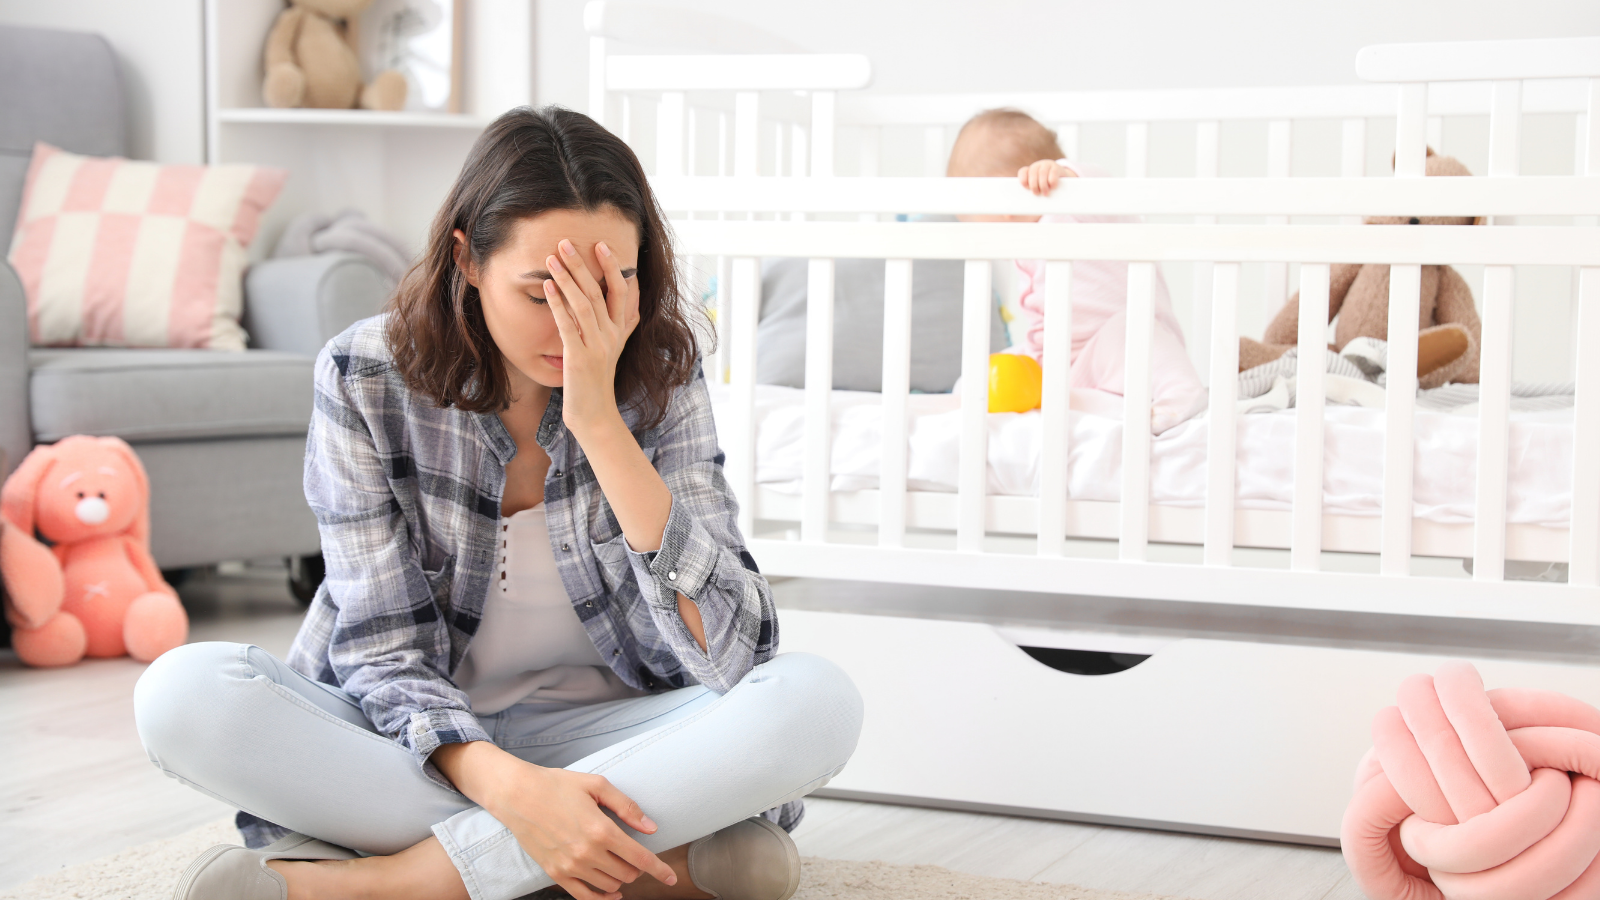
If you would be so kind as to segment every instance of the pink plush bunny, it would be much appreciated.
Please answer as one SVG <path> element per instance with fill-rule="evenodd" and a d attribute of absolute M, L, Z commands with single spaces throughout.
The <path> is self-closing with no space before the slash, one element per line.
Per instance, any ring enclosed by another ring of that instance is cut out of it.
<path fill-rule="evenodd" d="M 12 643 L 21 661 L 31 666 L 62 666 L 87 657 L 114 657 L 126 654 L 146 662 L 185 642 L 189 621 L 173 590 L 164 581 L 148 550 L 148 484 L 145 471 L 130 447 L 119 438 L 79 436 L 34 448 L 0 490 L 0 569 L 9 597 L 5 612 L 14 629 Z M 52 545 L 48 548 L 34 537 L 36 532 Z"/>

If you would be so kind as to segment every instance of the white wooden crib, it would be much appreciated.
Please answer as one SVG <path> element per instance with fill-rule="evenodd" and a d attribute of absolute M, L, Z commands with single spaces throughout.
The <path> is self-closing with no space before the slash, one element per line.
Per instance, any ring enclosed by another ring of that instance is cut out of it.
<path fill-rule="evenodd" d="M 862 688 L 870 710 L 858 755 L 829 788 L 835 795 L 1331 844 L 1372 716 L 1407 673 L 1430 670 L 1460 646 L 1461 627 L 1479 629 L 1469 652 L 1490 683 L 1550 687 L 1600 703 L 1600 667 L 1559 647 L 1496 645 L 1495 630 L 1600 632 L 1600 300 L 1600 39 L 1368 48 L 1358 64 L 1371 88 L 1189 93 L 1146 92 L 1128 109 L 1093 96 L 1062 104 L 1052 121 L 1131 121 L 1127 169 L 1137 177 L 1141 122 L 1201 116 L 1198 177 L 1073 180 L 1042 200 L 1003 180 L 832 176 L 835 127 L 905 123 L 940 130 L 1008 97 L 887 102 L 847 93 L 866 81 L 859 59 L 703 58 L 662 67 L 596 52 L 594 111 L 617 110 L 607 91 L 660 91 L 654 155 L 657 192 L 676 220 L 681 253 L 724 260 L 718 331 L 719 426 L 750 549 L 768 575 L 1019 593 L 1033 598 L 1027 622 L 985 609 L 828 607 L 783 612 L 783 648 L 816 651 L 843 663 Z M 1564 266 L 1578 272 L 1570 517 L 1564 527 L 1507 522 L 1514 268 Z M 1472 522 L 1443 523 L 1414 515 L 1415 359 L 1421 265 L 1479 266 L 1484 335 Z M 1381 515 L 1329 514 L 1324 502 L 1326 323 L 1319 318 L 1333 262 L 1391 264 L 1390 378 L 1381 417 Z M 1235 501 L 1240 271 L 1251 264 L 1298 270 L 1300 402 L 1292 416 L 1292 505 L 1286 510 L 1240 507 Z M 1150 364 L 1153 272 L 1165 260 L 1204 264 L 1207 385 L 1203 508 L 1151 503 Z M 1117 501 L 1078 499 L 1067 490 L 1074 421 L 1069 405 L 1070 268 L 1075 259 L 1129 260 L 1126 390 Z M 993 259 L 1048 259 L 1045 378 L 1037 491 L 1022 496 L 988 490 L 990 417 L 985 408 Z M 955 490 L 915 490 L 908 483 L 911 259 L 965 259 L 964 323 Z M 835 490 L 832 463 L 833 258 L 886 258 L 881 447 L 875 488 Z M 794 496 L 760 480 L 755 352 L 761 257 L 809 258 L 801 491 Z M 1327 116 L 1344 120 L 1346 170 L 1338 177 L 1288 177 L 1288 126 L 1269 126 L 1268 176 L 1223 179 L 1205 165 L 1220 121 L 1264 118 L 1277 123 Z M 1149 602 L 1190 624 L 1186 610 L 1242 609 L 1382 631 L 1387 621 L 1408 629 L 1402 642 L 1252 636 L 1074 621 L 1063 596 L 1092 597 L 1102 612 Z M 1430 115 L 1466 109 L 1489 115 L 1488 178 L 1420 179 Z M 1578 115 L 1578 175 L 1518 176 L 1519 110 L 1537 105 Z M 732 166 L 699 176 L 680 119 L 691 92 L 715 87 L 734 93 Z M 1121 213 L 1184 219 L 1129 225 L 958 224 L 878 221 L 880 214 L 917 213 Z M 786 133 L 790 178 L 760 174 L 758 90 L 809 91 Z M 1112 675 L 1070 675 L 1024 647 L 1128 653 L 1149 658 Z M 1397 178 L 1361 177 L 1365 122 L 1385 115 L 1394 122 Z M 1385 229 L 1354 224 L 1363 215 L 1491 215 L 1500 226 Z M 1566 563 L 1565 584 L 1506 580 L 1506 562 Z M 1439 560 L 1472 560 L 1472 577 L 1448 577 Z M 1505 225 L 1514 216 L 1571 224 Z"/>

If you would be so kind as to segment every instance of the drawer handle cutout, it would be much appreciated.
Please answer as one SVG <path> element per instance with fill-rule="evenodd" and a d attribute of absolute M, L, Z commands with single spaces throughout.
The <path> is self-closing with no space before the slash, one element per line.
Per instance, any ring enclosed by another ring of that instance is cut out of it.
<path fill-rule="evenodd" d="M 1021 650 L 1036 661 L 1055 670 L 1077 675 L 1094 676 L 1112 674 L 1128 670 L 1151 657 L 1140 654 L 1030 646 L 1019 646 Z"/>

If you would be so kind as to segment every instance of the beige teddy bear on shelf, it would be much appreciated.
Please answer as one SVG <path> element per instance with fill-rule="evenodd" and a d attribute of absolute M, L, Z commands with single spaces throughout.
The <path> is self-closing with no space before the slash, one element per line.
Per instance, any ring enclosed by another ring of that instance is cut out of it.
<path fill-rule="evenodd" d="M 278 108 L 305 108 L 399 110 L 406 104 L 407 84 L 403 74 L 389 69 L 378 74 L 370 84 L 363 84 L 354 35 L 356 19 L 373 0 L 290 0 L 288 8 L 280 13 L 268 35 L 264 54 L 265 74 L 262 93 L 267 106 Z"/>

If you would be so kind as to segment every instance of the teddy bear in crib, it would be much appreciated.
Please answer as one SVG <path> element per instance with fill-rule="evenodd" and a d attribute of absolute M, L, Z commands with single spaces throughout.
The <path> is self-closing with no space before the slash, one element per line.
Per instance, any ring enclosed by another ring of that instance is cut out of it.
<path fill-rule="evenodd" d="M 279 13 L 265 44 L 263 96 L 267 106 L 278 108 L 305 108 L 397 110 L 404 108 L 408 87 L 404 75 L 391 69 L 377 74 L 370 84 L 364 84 L 354 38 L 355 21 L 373 0 L 290 0 L 288 8 Z"/>
<path fill-rule="evenodd" d="M 148 482 L 144 469 L 130 447 L 119 438 L 78 436 L 34 448 L 0 488 L 0 567 L 7 594 L 5 613 L 13 628 L 12 644 L 21 662 L 33 666 L 62 666 L 87 657 L 129 656 L 147 662 L 187 640 L 188 619 L 172 588 L 166 584 L 150 553 L 148 543 Z"/>
<path fill-rule="evenodd" d="M 1420 314 L 1417 367 L 1419 388 L 1430 389 L 1449 383 L 1478 383 L 1481 324 L 1469 285 L 1450 265 L 1425 265 L 1421 267 Z M 1329 321 L 1337 317 L 1333 347 L 1337 352 L 1359 336 L 1387 340 L 1390 266 L 1379 264 L 1334 264 L 1330 269 Z M 1298 343 L 1299 299 L 1297 292 L 1272 319 L 1261 341 L 1240 337 L 1239 367 L 1241 372 L 1275 360 Z M 1449 216 L 1417 217 L 1382 216 L 1363 219 L 1370 225 L 1458 225 L 1483 224 L 1483 217 Z M 1436 154 L 1428 148 L 1425 171 L 1428 176 L 1470 176 L 1466 167 L 1454 158 Z"/>

